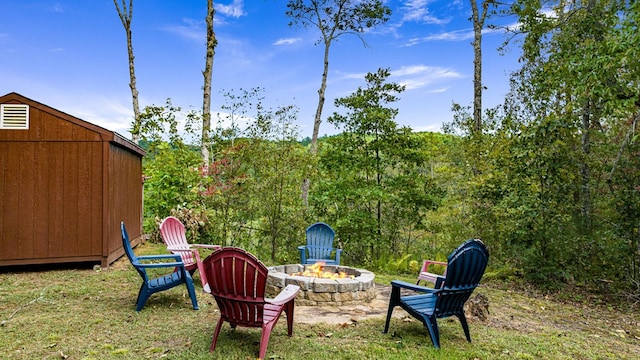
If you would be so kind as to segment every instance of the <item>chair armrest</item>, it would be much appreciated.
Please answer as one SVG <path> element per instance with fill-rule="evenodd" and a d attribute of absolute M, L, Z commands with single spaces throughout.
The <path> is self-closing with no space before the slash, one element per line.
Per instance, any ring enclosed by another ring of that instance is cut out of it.
<path fill-rule="evenodd" d="M 159 255 L 149 255 L 137 256 L 138 260 L 157 260 L 168 259 L 172 259 L 178 262 L 181 262 L 181 258 L 179 255 L 173 254 L 163 254 Z"/>
<path fill-rule="evenodd" d="M 188 244 L 193 247 L 200 248 L 216 250 L 220 250 L 222 247 L 219 245 L 201 244 Z"/>
<path fill-rule="evenodd" d="M 396 287 L 403 288 L 419 292 L 428 293 L 433 293 L 438 289 L 434 289 L 421 286 L 398 280 L 393 280 L 391 283 L 392 287 Z"/>
<path fill-rule="evenodd" d="M 170 245 L 166 247 L 168 251 L 175 252 L 190 252 L 198 250 L 195 248 L 200 248 L 216 250 L 222 249 L 220 245 L 198 244 L 188 244 L 189 247 L 185 247 L 182 245 L 174 246 L 176 245 Z"/>
<path fill-rule="evenodd" d="M 294 299 L 297 295 L 300 289 L 298 285 L 288 284 L 274 299 L 265 299 L 266 303 L 277 305 L 281 305 L 286 303 Z"/>
<path fill-rule="evenodd" d="M 301 264 L 305 264 L 306 262 L 307 255 L 306 254 L 306 246 L 304 245 L 300 245 L 302 246 L 298 246 L 298 252 L 299 250 Z"/>
<path fill-rule="evenodd" d="M 428 260 L 424 260 L 422 267 L 420 271 L 421 272 L 429 272 L 428 270 L 429 266 L 434 265 L 440 265 L 445 267 L 449 264 L 446 262 L 436 261 Z"/>
<path fill-rule="evenodd" d="M 184 268 L 184 263 L 182 262 L 171 262 L 151 263 L 139 263 L 139 262 L 134 266 L 142 268 L 167 268 L 172 267 Z"/>
<path fill-rule="evenodd" d="M 174 253 L 193 253 L 197 252 L 197 250 L 192 248 L 177 247 L 167 246 L 167 250 Z"/>

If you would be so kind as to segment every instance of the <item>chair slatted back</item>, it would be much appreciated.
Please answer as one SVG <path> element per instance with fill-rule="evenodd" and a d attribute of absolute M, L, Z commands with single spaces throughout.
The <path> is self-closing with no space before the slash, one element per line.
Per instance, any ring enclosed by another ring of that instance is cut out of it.
<path fill-rule="evenodd" d="M 129 236 L 123 221 L 121 223 L 121 235 L 123 243 L 123 247 L 126 255 L 130 261 L 133 266 L 143 279 L 143 281 L 148 282 L 149 278 L 145 269 L 139 266 L 140 262 L 138 258 L 135 254 L 131 245 Z"/>
<path fill-rule="evenodd" d="M 314 259 L 330 259 L 333 248 L 333 241 L 335 236 L 335 232 L 328 224 L 321 222 L 313 224 L 306 229 L 306 244 L 309 255 L 307 257 Z"/>
<path fill-rule="evenodd" d="M 478 286 L 486 268 L 488 261 L 488 251 L 483 243 L 477 239 L 471 239 L 460 245 L 448 258 L 447 272 L 443 288 L 437 292 L 436 309 L 436 316 L 440 317 L 444 317 L 456 314 L 463 310 L 463 306 L 474 290 Z"/>
<path fill-rule="evenodd" d="M 216 301 L 223 318 L 231 324 L 253 327 L 262 327 L 263 318 L 265 299 L 266 282 L 268 270 L 265 265 L 254 256 L 242 249 L 233 247 L 227 247 L 212 253 L 203 261 L 204 269 L 212 294 Z"/>
<path fill-rule="evenodd" d="M 170 216 L 163 220 L 160 226 L 160 230 L 161 236 L 166 245 L 180 249 L 190 249 L 186 236 L 186 231 L 184 225 L 177 218 Z M 197 262 L 192 252 L 181 252 L 183 251 L 177 253 L 181 256 L 183 262 L 188 266 Z"/>

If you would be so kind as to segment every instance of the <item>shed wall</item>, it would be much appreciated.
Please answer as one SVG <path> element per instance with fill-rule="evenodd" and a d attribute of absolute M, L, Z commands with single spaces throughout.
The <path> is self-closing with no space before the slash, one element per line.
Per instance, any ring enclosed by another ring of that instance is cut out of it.
<path fill-rule="evenodd" d="M 0 187 L 1 206 L 0 213 L 0 261 L 30 259 L 33 264 L 52 261 L 60 262 L 69 261 L 69 257 L 86 257 L 88 261 L 100 258 L 102 254 L 102 144 L 98 142 L 57 142 L 53 141 L 37 142 L 13 141 L 15 142 L 0 142 Z"/>
<path fill-rule="evenodd" d="M 0 103 L 29 104 L 29 129 L 0 129 L 0 266 L 30 264 L 90 261 L 106 266 L 123 254 L 120 233 L 120 221 L 125 221 L 131 238 L 137 243 L 141 237 L 142 189 L 142 170 L 141 161 L 144 151 L 119 135 L 14 93 L 0 96 Z"/>
<path fill-rule="evenodd" d="M 109 159 L 108 203 L 107 210 L 109 222 L 108 235 L 109 263 L 124 254 L 121 243 L 120 222 L 124 221 L 129 235 L 134 245 L 140 241 L 142 230 L 142 176 L 141 157 L 113 144 L 110 146 Z"/>

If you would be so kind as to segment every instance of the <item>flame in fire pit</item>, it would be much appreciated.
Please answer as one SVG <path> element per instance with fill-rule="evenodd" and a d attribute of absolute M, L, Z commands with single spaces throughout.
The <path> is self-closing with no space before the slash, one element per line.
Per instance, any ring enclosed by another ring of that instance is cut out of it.
<path fill-rule="evenodd" d="M 344 272 L 328 272 L 324 270 L 325 262 L 316 262 L 316 263 L 307 267 L 305 271 L 291 274 L 293 276 L 300 276 L 320 278 L 328 279 L 349 278 L 353 279 L 355 277 Z"/>

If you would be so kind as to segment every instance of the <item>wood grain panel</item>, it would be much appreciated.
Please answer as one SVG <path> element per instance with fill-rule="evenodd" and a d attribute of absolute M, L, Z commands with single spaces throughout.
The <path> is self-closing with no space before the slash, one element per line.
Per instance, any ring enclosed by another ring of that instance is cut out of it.
<path fill-rule="evenodd" d="M 46 186 L 48 190 L 47 195 L 48 212 L 50 215 L 47 225 L 48 231 L 47 230 L 48 238 L 47 247 L 49 256 L 53 257 L 60 253 L 59 248 L 63 246 L 64 230 L 64 222 L 65 218 L 63 210 L 64 198 L 64 152 L 63 143 L 49 143 L 49 166 L 48 171 L 49 175 L 49 179 Z"/>
<path fill-rule="evenodd" d="M 34 197 L 33 218 L 34 227 L 33 240 L 35 244 L 33 258 L 45 258 L 49 256 L 48 247 L 49 237 L 47 224 L 51 220 L 55 220 L 55 213 L 50 215 L 48 201 L 49 182 L 50 176 L 49 172 L 50 164 L 50 156 L 52 153 L 52 148 L 50 143 L 34 142 L 35 148 L 33 166 L 34 170 L 34 186 L 33 193 Z"/>
<path fill-rule="evenodd" d="M 35 143 L 20 143 L 20 149 L 16 156 L 20 158 L 19 171 L 19 184 L 16 190 L 19 195 L 19 205 L 17 209 L 19 215 L 18 222 L 18 241 L 19 253 L 21 257 L 30 258 L 34 257 L 36 245 L 34 242 L 34 213 L 35 203 L 33 195 L 36 187 L 35 174 L 33 163 L 35 158 Z"/>

